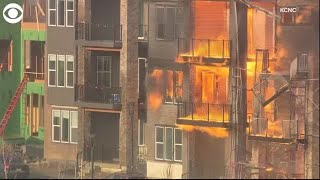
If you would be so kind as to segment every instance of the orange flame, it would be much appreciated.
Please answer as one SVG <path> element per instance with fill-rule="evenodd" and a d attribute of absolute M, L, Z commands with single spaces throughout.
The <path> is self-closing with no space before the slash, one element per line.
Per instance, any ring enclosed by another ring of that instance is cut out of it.
<path fill-rule="evenodd" d="M 150 76 L 151 82 L 151 89 L 152 89 L 148 96 L 148 107 L 153 111 L 154 111 L 158 110 L 161 105 L 161 104 L 163 100 L 163 96 L 160 90 L 159 91 L 159 86 L 160 88 L 162 84 L 163 72 L 163 71 L 158 69 L 154 69 Z"/>
<path fill-rule="evenodd" d="M 228 137 L 228 132 L 227 130 L 223 128 L 207 127 L 203 127 L 187 125 L 179 125 L 177 126 L 187 132 L 199 131 L 202 132 L 206 133 L 211 136 L 213 137 L 220 138 L 224 138 Z"/>

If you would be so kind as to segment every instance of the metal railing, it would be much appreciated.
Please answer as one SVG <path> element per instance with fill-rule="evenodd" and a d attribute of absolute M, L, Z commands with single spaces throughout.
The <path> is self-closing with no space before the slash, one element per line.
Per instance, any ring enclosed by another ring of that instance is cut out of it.
<path fill-rule="evenodd" d="M 224 40 L 204 39 L 198 39 L 190 38 L 192 39 L 182 38 L 178 38 L 178 54 L 181 54 L 193 57 L 202 57 L 213 58 L 217 58 L 221 59 L 230 58 L 230 49 L 231 41 L 229 40 Z"/>
<path fill-rule="evenodd" d="M 122 41 L 122 25 L 101 24 L 100 24 L 88 22 L 79 22 L 77 23 L 76 24 L 76 39 L 79 40 L 98 41 Z"/>
<path fill-rule="evenodd" d="M 178 111 L 177 113 L 178 119 L 197 120 L 210 121 L 223 122 L 229 122 L 229 115 L 230 105 L 226 104 L 220 104 L 200 103 L 184 102 L 178 104 Z"/>
<path fill-rule="evenodd" d="M 121 104 L 121 96 L 122 94 L 121 87 L 107 87 L 86 83 L 88 84 L 77 84 L 75 85 L 76 89 L 76 100 L 80 101 L 91 102 L 103 103 L 110 104 Z"/>
<path fill-rule="evenodd" d="M 44 80 L 44 65 L 43 58 L 38 59 L 37 57 L 35 60 L 36 64 L 35 62 L 35 67 L 31 67 L 31 68 L 25 70 L 25 74 L 27 74 L 29 78 L 30 83 L 31 82 L 34 82 L 36 80 Z M 42 63 L 38 62 L 41 61 L 42 61 Z"/>
<path fill-rule="evenodd" d="M 148 38 L 149 34 L 147 33 L 149 33 L 148 26 L 149 25 L 139 25 L 138 38 L 139 40 L 143 40 L 144 41 L 148 40 Z"/>

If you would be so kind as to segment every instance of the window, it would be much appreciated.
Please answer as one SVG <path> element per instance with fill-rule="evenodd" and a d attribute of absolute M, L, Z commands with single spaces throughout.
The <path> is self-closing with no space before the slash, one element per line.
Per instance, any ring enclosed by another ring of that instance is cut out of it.
<path fill-rule="evenodd" d="M 0 40 L 0 72 L 3 71 L 12 71 L 13 67 L 12 56 L 12 51 L 13 45 L 11 40 Z"/>
<path fill-rule="evenodd" d="M 78 113 L 77 111 L 59 110 L 53 110 L 52 113 L 52 141 L 54 142 L 71 143 L 75 144 L 77 143 L 77 139 L 78 119 Z"/>
<path fill-rule="evenodd" d="M 78 112 L 74 111 L 71 111 L 70 114 L 70 142 L 73 143 L 77 143 L 77 136 L 78 120 Z"/>
<path fill-rule="evenodd" d="M 169 127 L 166 127 L 165 130 L 165 158 L 163 159 L 168 160 L 173 160 L 173 128 Z"/>
<path fill-rule="evenodd" d="M 65 26 L 65 8 L 66 10 L 65 5 L 65 0 L 58 0 L 57 9 L 58 10 L 57 13 L 58 26 Z"/>
<path fill-rule="evenodd" d="M 164 159 L 164 128 L 162 127 L 156 127 L 156 159 Z"/>
<path fill-rule="evenodd" d="M 61 114 L 62 115 L 61 118 L 62 116 L 61 120 L 62 122 L 61 121 L 62 126 L 61 133 L 61 141 L 64 142 L 69 142 L 69 111 L 62 111 Z"/>
<path fill-rule="evenodd" d="M 52 131 L 52 141 L 55 142 L 60 142 L 60 126 L 61 128 L 60 123 L 60 111 L 56 110 L 53 110 L 52 113 L 52 122 L 53 126 Z"/>
<path fill-rule="evenodd" d="M 49 14 L 48 18 L 49 26 L 55 26 L 56 24 L 56 0 L 49 0 L 49 11 L 48 16 Z"/>
<path fill-rule="evenodd" d="M 156 18 L 157 16 L 156 23 L 157 21 L 156 28 L 156 38 L 160 40 L 173 40 L 175 37 L 179 37 L 181 34 L 181 29 L 183 22 L 183 8 L 166 6 L 157 6 L 156 9 Z"/>
<path fill-rule="evenodd" d="M 175 135 L 174 146 L 174 151 L 175 149 L 174 156 L 174 160 L 177 161 L 182 161 L 182 130 L 180 129 L 175 128 L 174 137 Z"/>
<path fill-rule="evenodd" d="M 73 27 L 74 23 L 74 0 L 67 0 L 67 10 L 66 14 L 67 18 L 66 21 L 67 19 L 67 26 L 69 27 Z"/>
<path fill-rule="evenodd" d="M 156 34 L 157 32 L 156 37 L 159 39 L 165 39 L 165 34 L 164 36 L 165 29 L 164 31 L 165 25 L 164 10 L 165 10 L 164 7 L 157 7 L 156 10 L 157 21 Z"/>
<path fill-rule="evenodd" d="M 56 84 L 56 55 L 50 54 L 48 56 L 49 61 L 48 70 L 49 71 L 48 78 L 48 82 L 49 86 L 55 86 Z"/>
<path fill-rule="evenodd" d="M 143 121 L 139 119 L 138 124 L 139 122 L 139 127 L 138 131 L 139 131 L 138 139 L 138 143 L 140 146 L 145 144 L 144 139 L 144 134 L 145 128 L 144 127 L 145 125 Z"/>
<path fill-rule="evenodd" d="M 68 56 L 70 55 L 66 56 L 67 60 L 66 65 L 66 83 L 67 87 L 73 87 L 74 81 L 74 56 Z"/>
<path fill-rule="evenodd" d="M 181 103 L 182 101 L 182 90 L 183 76 L 183 72 L 179 71 L 177 71 L 167 70 L 166 73 L 166 95 L 165 102 L 168 103 Z"/>
<path fill-rule="evenodd" d="M 65 85 L 65 56 L 63 55 L 58 55 L 58 72 L 57 74 L 58 78 L 57 76 L 58 82 L 58 87 L 64 87 Z"/>
<path fill-rule="evenodd" d="M 155 153 L 156 157 L 154 157 L 158 160 L 175 161 L 182 161 L 182 130 L 177 128 L 169 127 L 164 127 L 156 126 L 156 140 L 155 144 L 156 146 Z"/>
<path fill-rule="evenodd" d="M 202 72 L 201 77 L 202 82 L 201 89 L 201 99 L 203 103 L 214 103 L 215 99 L 216 81 L 216 77 L 214 73 L 210 72 Z"/>
<path fill-rule="evenodd" d="M 97 85 L 104 87 L 106 87 L 110 88 L 111 86 L 111 69 L 112 63 L 111 65 L 112 60 L 111 56 L 97 56 Z"/>

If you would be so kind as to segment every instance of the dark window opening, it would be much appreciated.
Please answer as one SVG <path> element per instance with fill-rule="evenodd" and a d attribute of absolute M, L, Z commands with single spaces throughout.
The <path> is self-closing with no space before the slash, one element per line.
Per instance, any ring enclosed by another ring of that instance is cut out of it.
<path fill-rule="evenodd" d="M 58 0 L 58 7 L 57 5 L 58 9 L 58 26 L 64 26 L 65 24 L 65 0 Z"/>
<path fill-rule="evenodd" d="M 29 81 L 34 82 L 38 80 L 44 80 L 44 44 L 43 42 L 35 41 L 25 41 L 24 55 L 25 63 L 25 73 L 29 75 Z"/>
<path fill-rule="evenodd" d="M 32 0 L 26 0 L 22 2 L 24 2 L 23 9 L 23 22 L 32 22 L 37 23 L 35 22 L 44 23 L 47 21 L 45 21 L 46 15 L 45 16 L 46 8 L 46 1 L 48 0 L 36 0 L 38 1 Z M 50 1 L 50 8 L 52 8 L 52 1 Z"/>
<path fill-rule="evenodd" d="M 0 40 L 0 72 L 3 71 L 12 71 L 13 65 L 12 59 L 13 60 L 12 56 L 12 52 L 13 48 L 12 41 L 10 40 Z"/>

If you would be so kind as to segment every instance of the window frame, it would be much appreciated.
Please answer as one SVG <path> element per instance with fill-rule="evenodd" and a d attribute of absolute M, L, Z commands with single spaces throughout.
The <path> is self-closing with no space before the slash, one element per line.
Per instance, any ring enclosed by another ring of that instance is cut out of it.
<path fill-rule="evenodd" d="M 107 85 L 109 86 L 105 86 L 103 83 L 103 87 L 110 88 L 112 87 L 112 56 L 96 56 L 97 64 L 96 69 L 97 67 L 96 72 L 96 83 L 99 87 L 100 83 L 99 85 L 99 74 L 107 74 L 111 75 L 109 77 L 109 82 L 111 82 Z M 110 61 L 109 64 L 109 70 L 99 70 L 99 60 L 102 60 L 103 66 L 104 68 L 105 61 Z M 104 78 L 106 77 L 104 76 L 103 76 Z M 101 58 L 103 59 L 98 59 Z"/>
<path fill-rule="evenodd" d="M 51 134 L 52 138 L 51 137 L 53 143 L 54 142 L 59 142 L 60 144 L 61 140 L 61 111 L 59 110 L 54 110 L 56 109 L 52 110 L 52 116 L 51 114 L 52 118 L 51 116 L 52 120 L 52 130 Z M 54 119 L 55 115 L 54 117 L 54 112 L 58 112 L 59 114 L 59 123 L 60 121 L 59 125 L 55 125 L 54 123 Z M 59 141 L 55 140 L 54 137 L 55 134 L 54 127 L 59 127 Z"/>
<path fill-rule="evenodd" d="M 174 161 L 174 150 L 175 152 L 174 145 L 174 139 L 175 141 L 174 136 L 174 128 L 172 127 L 165 127 L 164 130 L 165 128 L 164 137 L 164 160 L 167 161 Z M 172 156 L 171 158 L 173 159 L 168 159 L 166 158 L 167 148 L 167 140 L 166 142 L 167 134 L 167 129 L 171 129 L 172 133 L 171 132 L 172 142 L 171 146 L 172 150 Z"/>
<path fill-rule="evenodd" d="M 69 132 L 69 137 L 70 141 L 69 139 L 70 144 L 78 144 L 78 135 L 77 137 L 77 141 L 72 141 L 72 130 L 73 132 L 72 128 L 75 128 L 76 129 L 76 133 L 78 133 L 78 122 L 79 116 L 78 111 L 70 111 L 69 114 L 69 122 L 70 120 L 69 125 L 69 129 L 70 127 Z M 76 119 L 76 126 L 72 124 L 72 118 L 71 118 L 73 113 L 75 113 L 77 118 Z"/>
<path fill-rule="evenodd" d="M 66 83 L 65 81 L 66 75 L 65 77 L 66 69 L 65 62 L 66 58 L 65 55 L 57 55 L 57 65 L 56 63 L 57 69 L 57 87 L 66 87 Z M 63 71 L 64 75 L 63 80 L 64 81 L 63 86 L 60 86 L 59 83 L 59 73 L 60 75 L 59 70 L 59 61 L 63 62 L 64 66 L 64 70 Z M 59 57 L 63 57 L 63 60 L 60 60 Z"/>
<path fill-rule="evenodd" d="M 145 143 L 145 123 L 139 119 L 138 120 L 138 146 L 143 146 L 147 145 Z M 142 126 L 142 137 L 143 135 L 142 139 L 143 137 L 143 141 L 141 144 L 141 139 L 140 141 L 141 135 L 140 133 L 141 129 L 141 124 Z"/>
<path fill-rule="evenodd" d="M 57 85 L 57 55 L 53 54 L 48 54 L 48 86 L 51 87 L 56 87 Z M 50 72 L 55 72 L 54 79 L 55 82 L 54 85 L 50 84 Z M 52 61 L 54 61 L 55 65 L 55 69 L 50 69 L 50 62 Z M 53 60 L 49 57 L 54 57 L 53 59 L 55 60 Z"/>
<path fill-rule="evenodd" d="M 156 126 L 155 129 L 155 159 L 158 160 L 164 160 L 164 149 L 163 152 L 163 156 L 162 158 L 158 158 L 157 155 L 158 150 L 157 148 L 157 144 L 162 144 L 163 146 L 163 150 L 164 148 L 165 144 L 164 146 L 165 136 L 164 127 L 160 126 Z M 157 129 L 162 129 L 163 139 L 162 137 L 163 141 L 161 142 L 157 142 Z"/>
<path fill-rule="evenodd" d="M 170 162 L 182 163 L 183 153 L 183 132 L 181 128 L 173 127 L 175 126 L 156 125 L 155 128 L 155 149 L 155 160 Z M 166 139 L 167 133 L 166 129 L 172 129 L 172 150 L 172 159 L 166 159 Z M 158 150 L 157 148 L 157 144 L 162 144 L 163 146 L 163 158 L 158 158 L 157 155 Z M 162 129 L 163 137 L 163 141 L 161 142 L 157 142 L 157 129 Z M 177 130 L 180 130 L 181 132 L 181 144 L 176 143 L 175 139 Z M 176 157 L 176 146 L 181 146 L 181 160 L 177 160 Z"/>
<path fill-rule="evenodd" d="M 55 12 L 57 12 L 56 17 L 57 15 L 57 21 L 56 23 L 58 27 L 65 27 L 66 25 L 66 1 L 64 0 L 56 0 L 57 4 L 56 2 L 57 5 L 56 6 L 57 11 Z M 63 25 L 60 25 L 59 22 L 59 2 L 63 2 L 64 4 L 64 8 L 63 12 L 64 16 L 63 21 Z"/>
<path fill-rule="evenodd" d="M 162 70 L 166 73 L 165 77 L 166 83 L 170 82 L 168 78 L 169 78 L 168 73 L 170 71 L 172 71 L 172 85 L 173 89 L 172 90 L 173 92 L 172 101 L 168 101 L 166 100 L 168 84 L 166 84 L 164 97 L 165 97 L 163 102 L 165 103 L 163 104 L 168 104 L 175 105 L 182 104 L 182 102 L 177 102 L 177 88 L 181 88 L 182 94 L 182 99 L 183 97 L 183 71 L 176 70 L 164 69 L 166 70 Z M 178 73 L 182 73 L 182 82 L 181 86 L 177 86 L 177 75 Z"/>
<path fill-rule="evenodd" d="M 74 0 L 70 0 L 66 0 L 66 4 L 65 2 L 66 7 L 64 8 L 66 8 L 66 12 L 65 17 L 66 18 L 65 23 L 66 27 L 74 27 L 74 23 L 75 25 L 74 21 L 75 17 L 74 19 L 74 8 L 75 10 L 74 5 Z M 69 24 L 68 21 L 68 12 L 72 12 L 72 17 L 73 21 L 72 25 L 67 25 Z M 72 10 L 69 10 L 68 7 L 68 2 L 71 1 L 73 4 Z"/>
<path fill-rule="evenodd" d="M 50 2 L 51 0 L 48 0 L 48 26 L 57 26 L 57 0 L 53 0 L 54 1 L 55 9 L 50 9 Z M 51 11 L 55 11 L 56 15 L 55 16 L 55 24 L 51 24 L 50 17 L 51 17 L 50 14 Z"/>
<path fill-rule="evenodd" d="M 61 123 L 60 136 L 61 138 L 60 139 L 61 143 L 70 143 L 70 111 L 68 110 L 61 110 L 61 114 L 60 119 Z M 67 130 L 68 128 L 68 134 L 67 132 L 68 136 L 68 141 L 63 141 L 63 127 L 64 129 L 63 124 L 63 118 L 64 118 L 63 116 L 63 112 L 66 112 L 68 115 L 68 125 Z"/>
<path fill-rule="evenodd" d="M 174 143 L 173 147 L 174 146 L 173 150 L 174 148 L 174 158 L 173 156 L 174 161 L 178 162 L 182 162 L 183 152 L 183 132 L 181 128 L 174 128 L 174 140 L 173 145 Z M 176 146 L 181 146 L 181 160 L 177 160 L 176 157 L 176 153 L 177 155 L 176 150 Z M 177 143 L 176 142 L 176 132 L 177 130 L 181 131 L 181 144 Z"/>
<path fill-rule="evenodd" d="M 68 88 L 74 88 L 74 56 L 72 55 L 66 55 L 65 61 L 66 59 L 65 72 L 66 70 L 65 77 L 65 87 Z M 72 73 L 72 84 L 70 87 L 68 84 L 68 74 L 71 73 Z M 72 62 L 72 70 L 68 70 L 68 62 Z"/>

